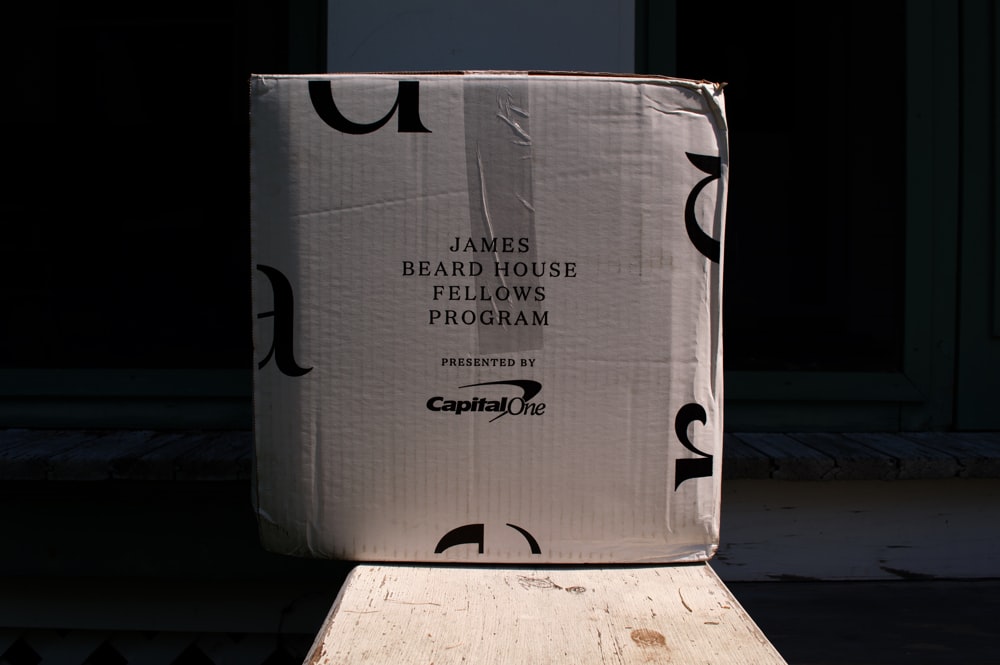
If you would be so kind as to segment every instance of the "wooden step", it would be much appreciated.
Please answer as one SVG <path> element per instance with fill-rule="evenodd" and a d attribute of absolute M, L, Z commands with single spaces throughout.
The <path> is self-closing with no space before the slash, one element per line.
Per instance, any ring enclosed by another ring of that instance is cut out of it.
<path fill-rule="evenodd" d="M 363 663 L 408 664 L 558 664 L 638 663 L 771 665 L 786 663 L 716 574 L 705 564 L 595 568 L 519 568 L 406 565 L 358 565 L 347 579 L 305 661 L 306 665 Z"/>

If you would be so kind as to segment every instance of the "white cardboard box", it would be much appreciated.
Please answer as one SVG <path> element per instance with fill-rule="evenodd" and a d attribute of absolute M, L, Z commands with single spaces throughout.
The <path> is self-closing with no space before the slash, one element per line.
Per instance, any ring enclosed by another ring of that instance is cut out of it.
<path fill-rule="evenodd" d="M 287 554 L 378 561 L 529 563 L 679 562 L 708 559 L 718 544 L 722 433 L 721 262 L 728 166 L 727 134 L 721 88 L 715 84 L 652 77 L 469 72 L 454 74 L 258 76 L 251 81 L 252 214 L 255 327 L 255 492 L 262 543 L 270 550 Z"/>

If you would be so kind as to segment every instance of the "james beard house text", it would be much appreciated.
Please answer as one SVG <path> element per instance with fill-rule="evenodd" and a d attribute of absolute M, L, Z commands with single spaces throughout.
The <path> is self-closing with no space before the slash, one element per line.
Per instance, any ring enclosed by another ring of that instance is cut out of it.
<path fill-rule="evenodd" d="M 575 278 L 577 274 L 577 262 L 502 260 L 498 253 L 527 253 L 530 247 L 528 238 L 466 238 L 456 237 L 447 249 L 452 253 L 465 252 L 492 254 L 493 260 L 441 261 L 418 260 L 402 262 L 402 277 L 449 277 L 478 278 L 476 286 L 434 283 L 431 289 L 432 300 L 436 302 L 480 302 L 478 309 L 428 309 L 428 325 L 548 326 L 548 310 L 518 309 L 517 304 L 539 303 L 545 301 L 545 288 L 534 281 L 540 278 Z M 528 281 L 517 284 L 507 281 L 520 278 Z"/>

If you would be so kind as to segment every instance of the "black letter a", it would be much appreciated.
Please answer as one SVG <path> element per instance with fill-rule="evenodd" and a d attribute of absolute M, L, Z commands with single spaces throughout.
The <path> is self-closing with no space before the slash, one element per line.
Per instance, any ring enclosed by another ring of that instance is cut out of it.
<path fill-rule="evenodd" d="M 431 132 L 423 126 L 419 116 L 419 81 L 399 81 L 397 96 L 393 105 L 387 114 L 379 120 L 369 124 L 354 123 L 342 115 L 333 99 L 331 81 L 309 81 L 308 86 L 310 98 L 316 112 L 325 123 L 343 133 L 359 135 L 375 132 L 386 124 L 398 110 L 398 132 Z"/>
<path fill-rule="evenodd" d="M 293 356 L 292 344 L 293 340 L 293 318 L 294 308 L 292 288 L 286 277 L 279 271 L 269 266 L 258 264 L 256 268 L 267 276 L 272 286 L 274 307 L 272 311 L 259 313 L 256 318 L 273 317 L 274 321 L 271 347 L 264 359 L 257 364 L 260 370 L 274 357 L 279 370 L 288 376 L 297 377 L 308 373 L 313 368 L 303 368 L 298 366 Z"/>

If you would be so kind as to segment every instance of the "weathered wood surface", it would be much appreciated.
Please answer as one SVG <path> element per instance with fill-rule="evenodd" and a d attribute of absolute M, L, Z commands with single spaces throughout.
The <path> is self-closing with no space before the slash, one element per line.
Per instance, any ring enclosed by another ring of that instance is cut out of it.
<path fill-rule="evenodd" d="M 845 435 L 845 437 L 895 458 L 897 465 L 897 480 L 917 479 L 936 479 L 957 477 L 960 467 L 956 456 L 947 452 L 895 434 L 887 433 L 854 433 Z"/>
<path fill-rule="evenodd" d="M 813 481 L 818 480 L 914 480 L 960 478 L 1000 478 L 1000 433 L 731 433 L 724 438 L 724 479 L 763 479 Z"/>
<path fill-rule="evenodd" d="M 732 435 L 734 438 L 743 442 L 770 460 L 772 469 L 770 478 L 781 480 L 794 480 L 801 479 L 824 480 L 832 478 L 835 474 L 836 462 L 833 456 L 807 446 L 785 434 L 777 433 L 741 433 Z"/>
<path fill-rule="evenodd" d="M 771 477 L 772 471 L 771 462 L 764 454 L 748 445 L 735 434 L 725 433 L 723 444 L 723 479 L 742 478 L 767 479 Z"/>
<path fill-rule="evenodd" d="M 173 480 L 184 481 L 246 480 L 251 475 L 252 434 L 245 431 L 213 431 L 73 430 L 43 430 L 11 429 L 0 431 L 0 480 L 33 481 Z"/>
<path fill-rule="evenodd" d="M 85 432 L 52 432 L 45 430 L 5 430 L 0 433 L 0 480 L 34 481 L 47 480 L 50 467 L 49 458 L 86 443 L 91 437 Z"/>
<path fill-rule="evenodd" d="M 838 433 L 792 433 L 791 437 L 833 458 L 837 462 L 833 477 L 838 480 L 890 480 L 898 477 L 898 463 L 891 455 L 875 449 Z"/>
<path fill-rule="evenodd" d="M 364 565 L 356 567 L 343 587 L 305 663 L 311 665 L 365 663 L 422 664 L 556 664 L 641 663 L 766 665 L 785 662 L 709 566 L 703 564 L 670 566 L 595 568 L 503 568 Z"/>
<path fill-rule="evenodd" d="M 116 477 L 116 469 L 127 468 L 136 459 L 161 445 L 161 441 L 166 441 L 169 435 L 154 435 L 149 432 L 122 430 L 124 431 L 94 432 L 78 445 L 48 456 L 49 480 L 82 481 L 105 480 Z"/>
<path fill-rule="evenodd" d="M 953 456 L 957 459 L 959 467 L 958 477 L 967 478 L 1000 478 L 1000 433 L 906 433 L 905 437 Z"/>

